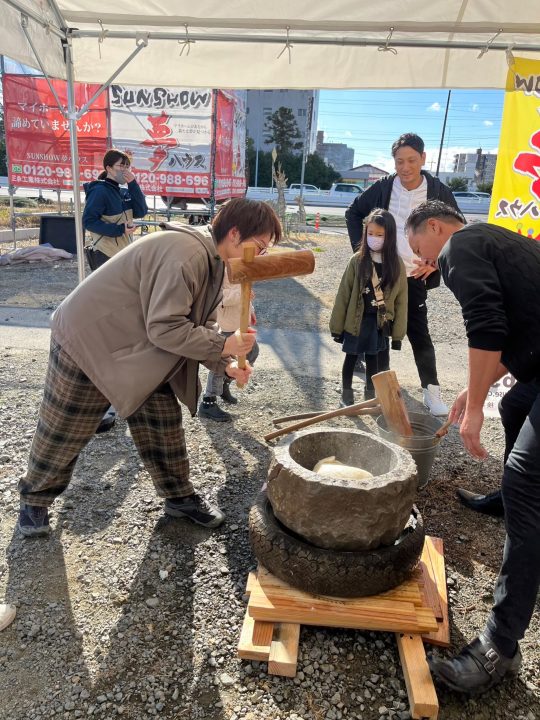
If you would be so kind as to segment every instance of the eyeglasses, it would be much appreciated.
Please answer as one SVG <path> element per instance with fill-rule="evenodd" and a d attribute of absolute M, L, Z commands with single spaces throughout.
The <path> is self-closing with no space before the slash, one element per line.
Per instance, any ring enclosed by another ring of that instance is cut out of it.
<path fill-rule="evenodd" d="M 258 250 L 257 256 L 258 255 L 263 255 L 267 254 L 268 250 L 268 249 L 272 247 L 274 243 L 272 239 L 266 246 L 263 242 L 262 242 L 258 240 L 255 238 L 251 238 L 251 240 L 256 246 Z"/>

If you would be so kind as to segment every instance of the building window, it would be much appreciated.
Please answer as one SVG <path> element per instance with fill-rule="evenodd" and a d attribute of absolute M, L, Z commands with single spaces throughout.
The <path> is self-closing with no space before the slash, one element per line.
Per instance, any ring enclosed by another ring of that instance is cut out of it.
<path fill-rule="evenodd" d="M 299 109 L 298 110 L 298 116 L 301 117 L 306 117 L 307 112 L 305 108 L 301 108 Z"/>

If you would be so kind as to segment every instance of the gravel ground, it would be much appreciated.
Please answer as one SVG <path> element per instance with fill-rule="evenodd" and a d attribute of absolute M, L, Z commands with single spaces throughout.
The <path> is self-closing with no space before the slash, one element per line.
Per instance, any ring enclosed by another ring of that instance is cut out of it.
<path fill-rule="evenodd" d="M 224 425 L 188 418 L 185 423 L 194 484 L 217 500 L 228 516 L 225 525 L 212 532 L 185 521 L 167 518 L 130 439 L 126 424 L 120 420 L 112 432 L 95 438 L 80 456 L 71 486 L 52 508 L 52 533 L 48 539 L 22 540 L 14 531 L 18 502 L 16 483 L 23 473 L 40 400 L 47 357 L 45 349 L 27 350 L 10 336 L 0 352 L 0 506 L 0 597 L 18 606 L 17 620 L 0 634 L 0 719 L 13 720 L 92 718 L 243 720 L 409 719 L 406 690 L 392 634 L 302 627 L 297 678 L 269 677 L 264 663 L 238 661 L 235 653 L 245 607 L 244 589 L 248 571 L 254 567 L 245 521 L 252 501 L 265 479 L 271 451 L 262 439 L 275 416 L 338 405 L 340 350 L 336 347 L 336 367 L 320 379 L 269 368 L 263 347 L 253 382 L 234 411 L 235 423 Z M 499 421 L 488 421 L 482 436 L 491 457 L 480 465 L 465 454 L 455 429 L 443 442 L 428 486 L 417 498 L 429 533 L 445 539 L 453 645 L 457 648 L 481 629 L 491 602 L 504 539 L 503 523 L 461 509 L 454 496 L 459 485 L 486 490 L 496 487 L 501 470 L 503 436 Z M 314 236 L 300 243 L 317 251 L 317 269 L 314 276 L 262 284 L 255 290 L 260 327 L 325 333 L 334 295 L 350 249 L 344 237 Z M 539 648 L 539 616 L 537 612 L 523 644 L 524 662 L 519 679 L 474 702 L 440 689 L 440 720 L 510 718 L 520 720 L 540 719 Z M 76 283 L 76 263 L 66 262 L 47 267 L 24 266 L 0 268 L 0 333 L 7 328 L 13 308 L 53 308 Z M 445 288 L 430 292 L 430 323 L 438 354 L 441 381 L 448 402 L 464 384 L 466 347 L 459 307 Z M 408 347 L 391 359 L 402 383 L 410 409 L 418 409 L 421 396 L 410 352 Z M 335 420 L 335 425 L 373 429 L 373 420 Z"/>

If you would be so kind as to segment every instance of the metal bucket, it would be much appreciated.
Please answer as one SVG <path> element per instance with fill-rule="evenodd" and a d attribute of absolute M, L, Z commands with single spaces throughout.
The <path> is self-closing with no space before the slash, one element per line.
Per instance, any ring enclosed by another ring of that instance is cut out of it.
<path fill-rule="evenodd" d="M 409 419 L 414 435 L 410 437 L 400 435 L 389 430 L 384 416 L 379 416 L 376 420 L 378 433 L 382 438 L 398 445 L 410 452 L 417 466 L 418 482 L 418 489 L 422 489 L 427 485 L 440 440 L 434 433 L 443 425 L 440 420 L 433 416 L 426 413 L 409 412 Z"/>

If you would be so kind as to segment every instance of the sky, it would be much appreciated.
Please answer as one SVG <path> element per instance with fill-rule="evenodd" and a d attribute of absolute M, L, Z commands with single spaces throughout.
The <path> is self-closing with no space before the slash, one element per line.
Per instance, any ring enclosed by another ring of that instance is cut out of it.
<path fill-rule="evenodd" d="M 318 130 L 325 130 L 324 141 L 344 143 L 355 150 L 355 165 L 369 163 L 386 170 L 392 170 L 391 145 L 403 132 L 415 132 L 423 138 L 426 148 L 426 169 L 435 171 L 439 150 L 448 90 L 335 90 L 321 90 L 319 99 Z M 451 95 L 440 170 L 452 171 L 454 153 L 475 152 L 480 146 L 484 152 L 497 153 L 504 96 L 503 90 L 452 90 Z"/>

